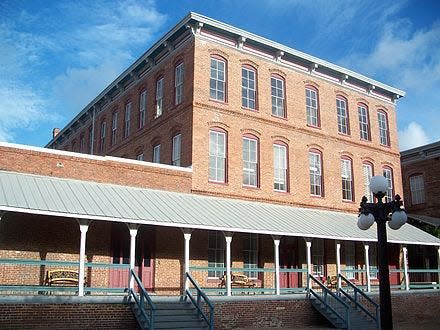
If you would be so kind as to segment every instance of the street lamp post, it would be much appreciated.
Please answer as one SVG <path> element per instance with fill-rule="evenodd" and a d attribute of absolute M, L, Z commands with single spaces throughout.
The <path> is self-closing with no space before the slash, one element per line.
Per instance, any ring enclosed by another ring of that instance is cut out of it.
<path fill-rule="evenodd" d="M 377 241 L 378 261 L 380 300 L 380 319 L 381 329 L 393 329 L 392 315 L 388 260 L 387 245 L 387 240 L 386 221 L 390 228 L 396 230 L 406 223 L 407 217 L 405 212 L 402 208 L 402 202 L 400 196 L 396 195 L 393 201 L 383 203 L 382 199 L 386 194 L 388 186 L 387 179 L 382 176 L 373 176 L 370 182 L 370 188 L 373 194 L 377 199 L 377 203 L 368 203 L 365 195 L 360 204 L 358 223 L 358 227 L 363 230 L 367 230 L 375 221 L 377 224 Z"/>

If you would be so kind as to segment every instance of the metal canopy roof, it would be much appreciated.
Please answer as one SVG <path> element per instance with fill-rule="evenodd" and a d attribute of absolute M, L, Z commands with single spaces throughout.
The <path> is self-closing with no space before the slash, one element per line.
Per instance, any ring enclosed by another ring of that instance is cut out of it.
<path fill-rule="evenodd" d="M 374 226 L 365 232 L 357 228 L 357 216 L 352 214 L 279 205 L 181 193 L 66 179 L 4 171 L 0 171 L 0 210 L 84 219 L 126 222 L 160 226 L 268 234 L 275 235 L 323 238 L 358 241 L 376 241 L 376 231 Z M 399 231 L 388 230 L 389 242 L 413 244 L 440 245 L 440 239 L 406 223 Z"/>

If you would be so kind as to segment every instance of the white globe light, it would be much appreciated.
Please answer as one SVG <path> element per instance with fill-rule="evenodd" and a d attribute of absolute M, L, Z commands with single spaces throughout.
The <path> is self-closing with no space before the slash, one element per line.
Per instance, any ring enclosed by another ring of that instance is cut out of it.
<path fill-rule="evenodd" d="M 370 188 L 373 193 L 374 194 L 381 193 L 385 194 L 388 188 L 388 184 L 387 180 L 384 176 L 378 175 L 377 176 L 373 176 L 370 181 Z"/>
<path fill-rule="evenodd" d="M 375 221 L 374 217 L 370 212 L 368 215 L 362 214 L 359 215 L 358 220 L 358 224 L 357 222 L 358 227 L 362 230 L 366 230 L 370 228 L 374 222 Z"/>
<path fill-rule="evenodd" d="M 400 211 L 396 211 L 392 214 L 390 224 L 391 222 L 393 226 L 396 227 L 398 226 L 399 228 L 404 224 L 405 224 L 407 220 L 407 216 L 405 212 L 406 211 L 401 210 Z"/>

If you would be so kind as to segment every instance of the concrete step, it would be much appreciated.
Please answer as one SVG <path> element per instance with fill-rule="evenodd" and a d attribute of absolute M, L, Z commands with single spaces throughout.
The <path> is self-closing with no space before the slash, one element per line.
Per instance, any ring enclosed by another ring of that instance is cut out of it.
<path fill-rule="evenodd" d="M 202 329 L 207 328 L 206 324 L 204 321 L 200 320 L 187 320 L 185 321 L 156 321 L 155 324 L 155 329 Z"/>

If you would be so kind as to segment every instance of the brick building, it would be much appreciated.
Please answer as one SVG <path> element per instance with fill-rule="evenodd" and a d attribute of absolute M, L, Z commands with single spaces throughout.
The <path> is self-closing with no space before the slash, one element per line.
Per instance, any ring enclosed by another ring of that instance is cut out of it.
<path fill-rule="evenodd" d="M 374 228 L 362 233 L 356 226 L 357 209 L 362 195 L 372 198 L 367 184 L 374 174 L 385 174 L 389 183 L 388 199 L 402 190 L 397 134 L 395 102 L 404 92 L 335 65 L 250 33 L 191 12 L 93 100 L 62 130 L 54 129 L 54 138 L 45 146 L 52 150 L 1 144 L 3 192 L 0 208 L 5 212 L 0 223 L 0 257 L 38 260 L 38 269 L 22 280 L 27 285 L 42 285 L 49 260 L 77 262 L 86 276 L 86 290 L 95 291 L 127 286 L 127 264 L 131 261 L 148 289 L 159 294 L 180 292 L 183 287 L 183 273 L 190 270 L 203 287 L 219 292 L 220 278 L 226 270 L 247 275 L 264 292 L 304 290 L 307 271 L 324 279 L 339 272 L 369 288 L 377 274 Z M 393 285 L 400 286 L 406 259 L 406 244 L 426 245 L 430 253 L 437 253 L 440 240 L 406 224 L 400 231 L 389 231 L 391 279 Z M 17 224 L 35 236 L 31 241 L 17 230 Z M 12 262 L 5 267 L 19 267 Z"/>

